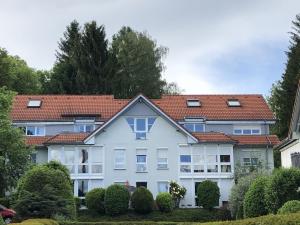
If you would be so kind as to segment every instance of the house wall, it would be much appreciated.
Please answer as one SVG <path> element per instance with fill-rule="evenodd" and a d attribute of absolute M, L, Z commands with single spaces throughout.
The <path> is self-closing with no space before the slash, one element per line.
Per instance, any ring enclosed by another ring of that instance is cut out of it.
<path fill-rule="evenodd" d="M 296 141 L 290 145 L 286 147 L 281 150 L 281 161 L 282 167 L 288 168 L 292 166 L 291 155 L 291 154 L 296 152 L 300 152 L 300 144 L 298 139 L 297 141 Z"/>

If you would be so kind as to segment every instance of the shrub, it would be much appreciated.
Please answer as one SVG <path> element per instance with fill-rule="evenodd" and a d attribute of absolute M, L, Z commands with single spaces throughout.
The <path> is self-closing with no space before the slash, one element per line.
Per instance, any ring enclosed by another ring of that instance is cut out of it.
<path fill-rule="evenodd" d="M 29 220 L 25 220 L 20 223 L 13 223 L 9 225 L 59 225 L 59 223 L 53 220 L 49 219 L 27 219 Z"/>
<path fill-rule="evenodd" d="M 76 212 L 77 215 L 79 211 L 81 206 L 81 199 L 78 197 L 74 197 L 75 206 Z"/>
<path fill-rule="evenodd" d="M 154 202 L 152 193 L 146 188 L 144 187 L 138 187 L 134 192 L 131 197 L 131 203 L 133 208 L 137 213 L 146 214 L 152 211 L 153 209 Z"/>
<path fill-rule="evenodd" d="M 205 180 L 198 185 L 197 194 L 198 200 L 198 204 L 204 208 L 205 209 L 211 210 L 214 207 L 219 205 L 220 191 L 218 186 L 216 183 L 209 180 Z"/>
<path fill-rule="evenodd" d="M 5 223 L 2 217 L 0 215 L 0 225 L 5 225 Z"/>
<path fill-rule="evenodd" d="M 36 166 L 29 170 L 20 181 L 21 183 L 18 187 L 18 194 L 16 202 L 15 208 L 19 216 L 25 218 L 32 217 L 49 218 L 56 214 L 60 214 L 69 218 L 74 218 L 76 213 L 75 210 L 75 206 L 73 194 L 72 192 L 71 181 L 66 179 L 66 175 L 62 171 L 58 169 L 54 169 L 44 165 L 40 166 Z"/>
<path fill-rule="evenodd" d="M 162 212 L 171 212 L 173 210 L 174 204 L 171 194 L 165 192 L 163 193 L 159 193 L 156 197 L 156 202 L 158 209 Z"/>
<path fill-rule="evenodd" d="M 87 207 L 90 210 L 95 211 L 99 213 L 104 213 L 105 211 L 104 205 L 105 189 L 101 188 L 95 188 L 87 193 L 85 198 Z"/>
<path fill-rule="evenodd" d="M 254 179 L 258 176 L 257 175 L 256 173 L 253 173 L 249 175 L 241 178 L 239 179 L 237 184 L 236 184 L 232 187 L 231 192 L 229 198 L 229 207 L 231 212 L 231 216 L 236 219 L 243 218 L 243 212 L 244 214 L 243 205 L 244 197 Z"/>
<path fill-rule="evenodd" d="M 115 184 L 110 186 L 106 189 L 104 202 L 105 208 L 105 212 L 110 215 L 116 215 L 124 213 L 128 210 L 129 201 L 130 195 L 128 189 L 124 186 L 123 186 Z"/>
<path fill-rule="evenodd" d="M 271 213 L 276 213 L 281 206 L 286 202 L 291 200 L 295 200 L 299 199 L 299 193 L 297 192 L 298 188 L 300 185 L 300 170 L 295 168 L 292 168 L 288 169 L 280 169 L 276 171 L 275 172 L 271 177 L 270 182 L 268 182 L 268 185 L 266 189 L 266 202 L 268 210 Z"/>
<path fill-rule="evenodd" d="M 4 197 L 0 198 L 0 204 L 3 205 L 8 208 L 10 207 L 10 198 L 8 197 Z"/>
<path fill-rule="evenodd" d="M 255 179 L 255 180 L 250 186 L 247 192 L 246 192 L 243 206 L 244 208 L 244 216 L 247 217 L 255 217 L 263 215 L 266 215 L 268 212 L 266 208 L 265 193 L 265 188 L 267 184 L 268 180 L 268 177 L 259 177 Z"/>
<path fill-rule="evenodd" d="M 186 188 L 181 186 L 180 185 L 175 182 L 177 181 L 171 181 L 170 184 L 170 193 L 172 197 L 174 202 L 174 205 L 177 209 L 179 206 L 180 200 L 183 199 L 186 193 Z"/>
<path fill-rule="evenodd" d="M 292 200 L 287 202 L 278 210 L 279 215 L 280 214 L 282 214 L 293 213 L 300 212 L 300 201 L 298 200 Z"/>

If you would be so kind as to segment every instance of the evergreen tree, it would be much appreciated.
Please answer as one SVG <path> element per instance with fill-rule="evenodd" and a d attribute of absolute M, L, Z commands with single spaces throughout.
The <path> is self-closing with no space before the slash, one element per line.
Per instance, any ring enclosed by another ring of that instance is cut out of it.
<path fill-rule="evenodd" d="M 161 77 L 161 72 L 163 71 L 164 67 L 162 60 L 167 52 L 167 48 L 157 46 L 156 42 L 146 33 L 137 32 L 128 27 L 123 27 L 113 38 L 112 44 L 110 50 L 110 68 L 113 73 L 113 82 L 112 87 L 114 96 L 118 98 L 131 98 L 139 93 L 143 93 L 150 98 L 159 98 L 163 91 L 163 89 L 166 83 Z"/>
<path fill-rule="evenodd" d="M 286 52 L 288 58 L 285 71 L 280 81 L 274 84 L 271 91 L 271 95 L 269 99 L 269 103 L 272 109 L 275 113 L 278 121 L 274 128 L 274 132 L 281 138 L 286 137 L 288 133 L 295 97 L 298 84 L 300 77 L 300 15 L 297 15 L 295 21 L 293 21 L 293 32 L 291 32 L 291 37 L 289 49 L 287 53 Z"/>

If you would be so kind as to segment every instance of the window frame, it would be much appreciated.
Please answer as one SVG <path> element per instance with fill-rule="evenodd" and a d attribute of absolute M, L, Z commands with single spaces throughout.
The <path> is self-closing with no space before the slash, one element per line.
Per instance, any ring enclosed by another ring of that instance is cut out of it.
<path fill-rule="evenodd" d="M 136 172 L 139 173 L 146 173 L 148 169 L 147 166 L 147 154 L 136 154 Z M 141 156 L 145 156 L 145 162 L 138 162 L 138 157 L 139 157 Z M 144 165 L 145 169 L 146 170 L 140 171 L 137 169 L 139 168 L 138 165 Z"/>
<path fill-rule="evenodd" d="M 168 148 L 158 148 L 157 151 L 157 170 L 167 170 L 168 168 Z M 162 151 L 166 152 L 166 156 L 164 159 L 163 157 L 159 157 L 159 152 Z M 167 160 L 165 162 L 161 162 L 158 160 L 163 159 Z M 165 165 L 165 167 L 160 167 L 160 165 Z"/>
<path fill-rule="evenodd" d="M 45 126 L 28 125 L 27 125 L 25 128 L 25 135 L 28 136 L 45 136 L 46 131 Z M 34 131 L 32 135 L 29 135 L 28 132 L 29 129 L 27 128 L 31 127 L 34 128 Z M 37 130 L 40 129 L 41 129 L 41 127 L 43 132 L 41 134 L 37 134 Z"/>
<path fill-rule="evenodd" d="M 185 122 L 183 126 L 184 126 L 184 128 L 190 132 L 197 132 L 202 133 L 200 132 L 205 132 L 205 124 L 202 122 Z M 197 125 L 201 125 L 202 127 L 202 131 L 196 131 L 196 127 Z M 193 129 L 191 130 L 186 126 L 191 126 L 192 124 Z"/>
<path fill-rule="evenodd" d="M 179 170 L 180 168 L 180 173 L 187 174 L 185 173 L 190 173 L 188 174 L 192 173 L 192 154 L 180 154 L 179 157 L 180 166 Z M 190 162 L 182 162 L 181 157 L 183 156 L 189 156 L 190 158 Z M 189 170 L 191 171 L 184 171 L 184 168 L 182 167 L 189 167 Z"/>
<path fill-rule="evenodd" d="M 126 152 L 125 148 L 118 148 L 114 149 L 114 170 L 126 170 Z M 123 154 L 124 157 L 123 158 L 123 164 L 121 163 L 116 162 L 117 155 L 115 154 L 118 152 L 123 152 L 124 156 Z M 121 167 L 116 167 L 116 165 L 124 165 Z"/>

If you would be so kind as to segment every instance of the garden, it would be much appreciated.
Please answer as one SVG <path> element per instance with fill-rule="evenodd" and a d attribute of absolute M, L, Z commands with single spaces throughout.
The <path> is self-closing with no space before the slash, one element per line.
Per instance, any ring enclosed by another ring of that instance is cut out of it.
<path fill-rule="evenodd" d="M 138 187 L 131 194 L 126 186 L 114 184 L 106 188 L 96 188 L 88 192 L 85 197 L 86 208 L 82 209 L 80 205 L 80 199 L 73 197 L 71 180 L 68 170 L 58 162 L 50 162 L 44 165 L 33 166 L 19 181 L 15 192 L 10 199 L 0 200 L 0 204 L 11 205 L 17 212 L 17 217 L 13 220 L 18 225 L 63 225 L 130 224 L 205 224 L 209 225 L 234 224 L 240 225 L 253 224 L 272 224 L 276 225 L 291 224 L 300 224 L 300 169 L 277 169 L 270 175 L 254 172 L 238 178 L 231 192 L 229 210 L 225 208 L 217 208 L 221 192 L 215 182 L 207 180 L 199 184 L 197 190 L 197 197 L 200 208 L 186 209 L 178 208 L 180 200 L 184 197 L 186 189 L 174 181 L 170 182 L 170 193 L 159 193 L 155 199 L 150 191 L 144 187 Z M 1 225 L 4 221 L 0 220 Z"/>

